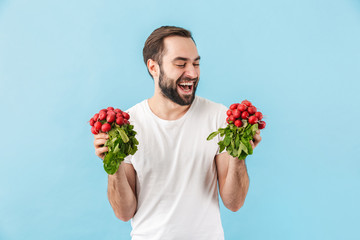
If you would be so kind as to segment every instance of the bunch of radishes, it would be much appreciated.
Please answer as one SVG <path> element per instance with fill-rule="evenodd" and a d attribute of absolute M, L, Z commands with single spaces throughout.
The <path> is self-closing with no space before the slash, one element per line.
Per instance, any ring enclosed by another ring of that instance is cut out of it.
<path fill-rule="evenodd" d="M 105 154 L 103 162 L 104 166 L 104 170 L 109 174 L 114 174 L 118 170 L 119 166 L 126 156 L 130 155 L 134 155 L 137 150 L 137 145 L 139 144 L 135 136 L 134 126 L 129 123 L 129 114 L 117 108 L 115 110 L 113 107 L 109 107 L 106 109 L 102 109 L 91 118 L 89 122 L 92 127 L 90 131 L 94 134 L 99 134 L 100 132 L 107 133 L 108 139 L 104 145 L 104 146 L 108 147 L 108 151 Z"/>
<path fill-rule="evenodd" d="M 120 126 L 124 125 L 125 124 L 129 124 L 129 118 L 130 118 L 129 114 L 117 108 L 115 109 L 112 107 L 108 107 L 107 109 L 103 109 L 101 110 L 92 117 L 89 122 L 91 127 L 92 125 L 91 131 L 93 134 L 97 134 L 101 132 L 105 132 L 104 133 L 108 132 L 114 127 L 115 123 Z"/>
<path fill-rule="evenodd" d="M 250 143 L 256 133 L 259 129 L 264 129 L 266 125 L 265 121 L 262 121 L 263 115 L 261 112 L 258 112 L 256 107 L 252 105 L 251 101 L 245 100 L 240 103 L 235 103 L 229 106 L 231 107 L 226 112 L 228 116 L 226 120 L 228 124 L 225 128 L 220 128 L 216 131 L 211 133 L 206 140 L 211 140 L 219 134 L 223 139 L 218 142 L 220 149 L 219 151 L 221 152 L 226 149 L 227 152 L 232 156 L 242 160 L 253 153 L 253 149 Z"/>
<path fill-rule="evenodd" d="M 264 129 L 266 125 L 265 121 L 262 121 L 263 115 L 261 112 L 257 111 L 257 107 L 253 106 L 251 102 L 247 100 L 245 100 L 240 103 L 236 103 L 232 104 L 227 112 L 227 116 L 228 116 L 226 120 L 229 124 L 233 123 L 236 127 L 241 127 L 248 122 L 248 123 L 253 125 L 254 124 L 258 123 L 258 129 Z"/>

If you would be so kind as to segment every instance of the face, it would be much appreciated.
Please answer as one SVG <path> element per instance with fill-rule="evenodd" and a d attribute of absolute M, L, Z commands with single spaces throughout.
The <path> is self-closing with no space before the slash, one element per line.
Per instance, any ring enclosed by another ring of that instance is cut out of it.
<path fill-rule="evenodd" d="M 161 93 L 167 98 L 176 103 L 182 106 L 189 105 L 193 102 L 200 74 L 199 62 L 200 58 L 194 43 L 190 38 L 179 37 L 175 36 L 164 39 L 165 51 L 160 68 L 159 79 L 159 88 L 161 89 Z"/>

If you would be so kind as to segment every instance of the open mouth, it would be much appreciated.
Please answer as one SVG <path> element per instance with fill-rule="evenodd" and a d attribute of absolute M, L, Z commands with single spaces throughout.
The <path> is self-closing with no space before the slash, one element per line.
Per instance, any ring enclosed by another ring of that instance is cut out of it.
<path fill-rule="evenodd" d="M 191 94 L 193 92 L 194 84 L 196 83 L 192 82 L 181 82 L 177 85 L 178 87 L 179 90 L 180 88 L 180 92 L 184 94 Z"/>

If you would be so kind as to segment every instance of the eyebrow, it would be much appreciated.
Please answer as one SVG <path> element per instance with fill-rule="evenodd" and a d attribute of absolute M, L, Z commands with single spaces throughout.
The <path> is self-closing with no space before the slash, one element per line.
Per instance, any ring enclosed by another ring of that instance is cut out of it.
<path fill-rule="evenodd" d="M 187 58 L 181 57 L 177 57 L 173 59 L 173 63 L 175 61 L 181 60 L 179 61 L 187 61 L 191 59 Z M 195 58 L 194 61 L 196 61 L 200 60 L 200 56 L 199 56 Z"/>

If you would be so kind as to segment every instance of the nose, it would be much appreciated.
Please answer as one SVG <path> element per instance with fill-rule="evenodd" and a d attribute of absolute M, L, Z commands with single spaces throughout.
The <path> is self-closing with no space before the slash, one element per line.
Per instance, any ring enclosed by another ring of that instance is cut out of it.
<path fill-rule="evenodd" d="M 194 79 L 199 77 L 199 71 L 200 71 L 198 67 L 195 67 L 195 66 L 191 64 L 187 64 L 187 68 L 186 66 L 184 77 L 191 79 Z"/>

